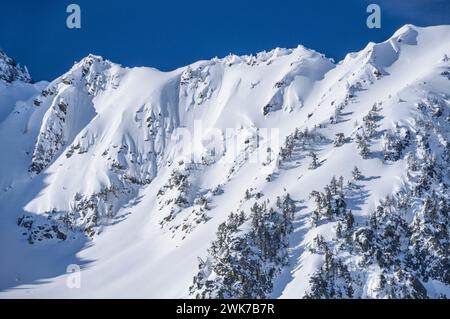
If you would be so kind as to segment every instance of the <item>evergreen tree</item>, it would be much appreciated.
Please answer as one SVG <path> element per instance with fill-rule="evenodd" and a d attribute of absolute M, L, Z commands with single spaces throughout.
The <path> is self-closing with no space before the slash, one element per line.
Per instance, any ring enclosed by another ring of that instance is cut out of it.
<path fill-rule="evenodd" d="M 357 147 L 359 154 L 363 157 L 361 158 L 365 159 L 369 158 L 370 153 L 369 144 L 366 136 L 364 135 L 356 134 L 356 139 Z"/>
<path fill-rule="evenodd" d="M 342 133 L 338 133 L 335 135 L 334 142 L 334 146 L 337 147 L 342 146 L 345 142 L 345 135 Z"/>
<path fill-rule="evenodd" d="M 320 165 L 317 155 L 313 152 L 311 151 L 309 154 L 309 155 L 311 158 L 311 162 L 309 166 L 309 169 L 316 169 Z"/>
<path fill-rule="evenodd" d="M 398 161 L 401 157 L 402 151 L 409 145 L 410 133 L 408 129 L 402 128 L 396 123 L 396 131 L 389 130 L 384 133 L 383 138 L 383 152 L 385 161 Z"/>
<path fill-rule="evenodd" d="M 282 147 L 280 153 L 282 160 L 286 160 L 291 158 L 293 150 L 295 145 L 293 136 L 292 135 L 288 135 L 285 140 L 284 147 Z"/>
<path fill-rule="evenodd" d="M 349 210 L 347 214 L 345 216 L 345 221 L 346 231 L 348 231 L 352 230 L 354 223 L 354 217 L 351 210 Z"/>
<path fill-rule="evenodd" d="M 336 228 L 336 236 L 337 238 L 341 238 L 342 236 L 342 224 L 339 222 L 338 221 Z"/>
<path fill-rule="evenodd" d="M 355 166 L 352 172 L 353 179 L 357 181 L 361 180 L 363 177 L 362 173 L 361 172 L 358 168 L 359 167 Z"/>

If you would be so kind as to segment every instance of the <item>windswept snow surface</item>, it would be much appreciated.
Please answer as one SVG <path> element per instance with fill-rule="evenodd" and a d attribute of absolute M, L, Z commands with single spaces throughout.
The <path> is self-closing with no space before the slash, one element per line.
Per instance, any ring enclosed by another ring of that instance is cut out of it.
<path fill-rule="evenodd" d="M 407 128 L 416 138 L 418 105 L 432 96 L 440 101 L 444 118 L 434 122 L 441 132 L 431 144 L 436 153 L 445 148 L 433 144 L 449 145 L 450 61 L 450 25 L 423 28 L 406 25 L 384 43 L 372 43 L 336 64 L 321 54 L 301 46 L 294 49 L 277 49 L 252 56 L 234 56 L 198 62 L 171 72 L 162 72 L 152 68 L 126 68 L 94 55 L 88 56 L 59 78 L 49 83 L 0 82 L 0 298 L 190 298 L 189 289 L 198 270 L 199 256 L 203 261 L 219 227 L 231 212 L 245 208 L 245 189 L 260 193 L 271 202 L 288 193 L 297 203 L 288 250 L 288 262 L 273 279 L 273 287 L 268 298 L 302 298 L 310 291 L 310 277 L 323 263 L 323 256 L 309 250 L 317 234 L 333 242 L 337 221 L 322 222 L 314 227 L 310 222 L 315 206 L 310 194 L 313 190 L 322 191 L 334 175 L 350 182 L 356 165 L 365 177 L 358 182 L 360 192 L 347 200 L 347 208 L 351 209 L 358 225 L 365 225 L 380 201 L 407 185 L 407 159 L 403 156 L 397 161 L 384 161 L 381 135 L 370 141 L 370 157 L 362 159 L 355 141 L 359 126 L 374 104 L 378 105 L 376 131 L 394 130 L 396 125 Z M 318 132 L 325 142 L 311 145 L 321 164 L 311 170 L 309 151 L 284 162 L 277 155 L 287 136 L 297 129 Z M 362 298 L 377 298 L 375 281 L 380 272 L 372 265 L 370 270 L 359 277 L 356 292 Z M 429 297 L 450 296 L 450 285 L 440 280 L 420 277 Z M 251 151 L 257 128 L 278 129 L 277 134 L 261 138 L 259 149 Z M 66 270 L 71 263 L 81 266 L 80 288 L 70 288 L 71 273 Z M 186 190 L 170 186 L 174 170 L 188 176 Z M 269 165 L 253 159 L 259 150 L 265 152 L 269 144 L 275 157 Z M 211 132 L 220 132 L 218 141 L 227 142 L 241 139 L 245 143 L 215 147 Z M 187 146 L 182 133 L 191 133 L 189 158 L 180 156 Z M 343 145 L 335 146 L 332 142 L 339 132 L 347 138 Z M 199 198 L 206 198 L 208 209 L 200 209 Z M 32 220 L 32 226 L 19 222 L 23 215 Z M 182 194 L 184 203 L 175 204 Z M 347 258 L 350 267 L 357 262 Z M 450 179 L 447 169 L 444 183 Z"/>

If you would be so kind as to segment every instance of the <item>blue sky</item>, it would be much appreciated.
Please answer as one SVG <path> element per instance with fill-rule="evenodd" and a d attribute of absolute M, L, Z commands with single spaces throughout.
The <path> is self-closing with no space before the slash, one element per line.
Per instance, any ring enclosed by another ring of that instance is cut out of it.
<path fill-rule="evenodd" d="M 347 52 L 360 50 L 368 41 L 383 41 L 402 25 L 409 23 L 420 25 L 450 24 L 450 0 L 345 0 L 341 1 L 323 0 L 304 1 L 300 0 L 280 0 L 276 1 L 236 0 L 217 1 L 213 0 L 130 0 L 124 1 L 90 0 L 39 0 L 2 0 L 0 4 L 0 47 L 21 63 L 27 65 L 34 79 L 52 79 L 68 70 L 73 63 L 90 53 L 94 53 L 126 66 L 151 66 L 163 70 L 170 70 L 198 60 L 224 56 L 229 53 L 248 54 L 277 47 L 294 47 L 301 43 L 339 61 Z M 82 27 L 79 31 L 66 28 L 66 6 L 71 3 L 79 4 L 82 11 Z M 382 9 L 382 29 L 368 29 L 366 25 L 366 8 L 369 3 L 378 3 Z"/>

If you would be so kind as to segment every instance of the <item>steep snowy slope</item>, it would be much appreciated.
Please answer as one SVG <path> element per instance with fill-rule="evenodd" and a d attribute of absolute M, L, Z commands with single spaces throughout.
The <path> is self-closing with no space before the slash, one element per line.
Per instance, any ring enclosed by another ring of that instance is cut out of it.
<path fill-rule="evenodd" d="M 3 149 L 0 185 L 1 189 L 7 189 L 11 187 L 16 173 L 20 174 L 21 170 L 11 172 L 17 168 L 15 164 L 20 158 L 19 154 L 13 154 L 7 151 L 12 151 L 15 149 L 10 147 L 11 144 L 20 144 L 25 141 L 23 139 L 19 142 L 20 136 L 25 129 L 23 122 L 28 115 L 21 113 L 28 109 L 27 101 L 40 92 L 48 83 L 44 82 L 35 83 L 31 83 L 31 79 L 26 68 L 22 68 L 15 61 L 0 50 L 0 126 L 2 143 Z M 24 161 L 29 162 L 28 158 Z M 34 143 L 34 141 L 29 142 Z"/>
<path fill-rule="evenodd" d="M 40 93 L 20 89 L 22 96 L 11 95 L 8 101 L 21 100 L 0 124 L 0 144 L 8 150 L 0 153 L 0 255 L 0 297 L 185 297 L 392 298 L 450 296 L 448 253 L 448 211 L 450 100 L 450 26 L 422 28 L 407 25 L 383 43 L 373 44 L 335 64 L 319 53 L 300 46 L 294 49 L 277 49 L 252 56 L 235 56 L 199 62 L 167 73 L 148 68 L 125 68 L 97 56 L 89 55 L 61 77 L 39 88 Z M 81 288 L 67 287 L 69 264 L 81 266 Z M 0 108 L 10 103 L 0 99 Z M 1 94 L 12 90 L 0 87 Z"/>

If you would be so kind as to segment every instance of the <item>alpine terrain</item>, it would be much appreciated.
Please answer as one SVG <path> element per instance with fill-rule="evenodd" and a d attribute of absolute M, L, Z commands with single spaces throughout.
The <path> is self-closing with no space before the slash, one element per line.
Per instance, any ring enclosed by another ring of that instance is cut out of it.
<path fill-rule="evenodd" d="M 243 56 L 233 55 L 195 63 L 167 73 L 148 67 L 128 68 L 91 54 L 52 82 L 34 82 L 28 71 L 0 50 L 0 298 L 411 298 L 450 298 L 449 230 L 450 176 L 450 26 L 420 27 L 406 25 L 383 43 L 372 43 L 338 63 L 304 46 Z"/>

